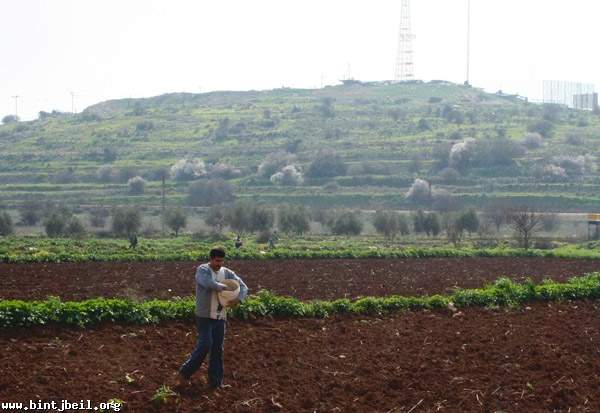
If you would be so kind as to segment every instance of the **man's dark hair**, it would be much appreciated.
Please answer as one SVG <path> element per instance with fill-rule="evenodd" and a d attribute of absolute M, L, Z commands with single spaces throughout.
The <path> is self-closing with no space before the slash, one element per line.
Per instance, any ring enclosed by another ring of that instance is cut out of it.
<path fill-rule="evenodd" d="M 217 258 L 215 257 L 225 258 L 226 254 L 226 253 L 224 248 L 220 246 L 217 246 L 210 249 L 209 255 L 210 259 Z"/>

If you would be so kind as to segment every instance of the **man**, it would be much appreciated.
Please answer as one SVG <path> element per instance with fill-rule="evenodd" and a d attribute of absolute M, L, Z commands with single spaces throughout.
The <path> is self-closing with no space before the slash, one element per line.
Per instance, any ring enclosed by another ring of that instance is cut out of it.
<path fill-rule="evenodd" d="M 210 353 L 208 369 L 208 382 L 211 387 L 218 388 L 223 385 L 223 347 L 226 319 L 226 309 L 218 301 L 218 292 L 230 289 L 227 285 L 220 282 L 226 279 L 236 280 L 240 286 L 239 298 L 230 305 L 236 305 L 247 297 L 248 289 L 242 279 L 229 269 L 223 266 L 226 253 L 222 247 L 215 247 L 210 250 L 209 257 L 209 263 L 203 264 L 198 267 L 195 275 L 196 285 L 196 307 L 195 312 L 198 335 L 196 347 L 188 359 L 179 370 L 179 384 L 188 384 L 191 377 L 200 367 L 206 356 Z"/>

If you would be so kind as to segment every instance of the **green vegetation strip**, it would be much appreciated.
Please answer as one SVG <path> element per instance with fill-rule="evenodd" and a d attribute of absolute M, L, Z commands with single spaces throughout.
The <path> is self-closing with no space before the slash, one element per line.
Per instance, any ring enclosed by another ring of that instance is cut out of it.
<path fill-rule="evenodd" d="M 197 241 L 187 237 L 159 239 L 143 239 L 136 249 L 130 249 L 127 241 L 111 239 L 94 239 L 82 240 L 35 238 L 16 238 L 0 238 L 0 262 L 7 263 L 121 261 L 185 261 L 206 259 L 210 247 L 217 243 L 224 245 L 228 251 L 228 259 L 316 259 L 387 258 L 436 258 L 453 257 L 457 258 L 478 257 L 528 257 L 600 259 L 600 251 L 598 243 L 587 243 L 580 246 L 570 245 L 550 250 L 523 249 L 502 247 L 481 249 L 468 247 L 459 248 L 445 247 L 404 247 L 373 239 L 361 239 L 335 238 L 315 240 L 292 240 L 280 243 L 275 249 L 269 250 L 265 245 L 257 244 L 250 240 L 239 250 L 234 247 L 232 239 L 222 242 L 201 240 Z"/>
<path fill-rule="evenodd" d="M 565 283 L 557 283 L 548 280 L 536 285 L 531 281 L 521 284 L 514 282 L 507 278 L 500 278 L 494 283 L 483 288 L 458 290 L 454 294 L 446 296 L 440 295 L 417 297 L 392 296 L 386 297 L 368 297 L 355 300 L 341 299 L 330 301 L 317 301 L 303 302 L 294 298 L 277 296 L 267 291 L 262 291 L 229 311 L 229 316 L 238 319 L 248 319 L 262 317 L 279 317 L 283 318 L 304 317 L 316 317 L 321 318 L 336 314 L 354 314 L 375 315 L 401 311 L 446 308 L 451 302 L 458 308 L 477 306 L 494 307 L 507 306 L 517 306 L 526 302 L 558 300 L 591 299 L 600 298 L 600 273 L 597 272 L 574 278 Z M 193 315 L 195 303 L 193 299 L 157 300 L 142 302 L 134 302 L 122 299 L 108 299 L 100 298 L 77 302 L 62 302 L 57 297 L 42 301 L 28 301 L 12 300 L 0 301 L 0 328 L 23 327 L 53 323 L 80 326 L 84 326 L 102 322 L 111 322 L 145 324 L 177 319 L 190 319 Z"/>

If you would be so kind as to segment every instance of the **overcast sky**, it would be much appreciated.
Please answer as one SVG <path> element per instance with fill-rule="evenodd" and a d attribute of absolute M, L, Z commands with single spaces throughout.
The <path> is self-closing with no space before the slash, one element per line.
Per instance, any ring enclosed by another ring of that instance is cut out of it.
<path fill-rule="evenodd" d="M 71 92 L 75 93 L 75 111 L 107 99 L 152 96 L 170 92 L 204 92 L 216 90 L 270 89 L 282 86 L 308 88 L 337 83 L 350 69 L 353 77 L 362 80 L 393 79 L 400 14 L 400 0 L 125 0 L 5 0 L 0 17 L 0 117 L 15 112 L 13 95 L 19 95 L 19 115 L 24 119 L 34 118 L 40 110 L 71 110 Z M 600 55 L 592 46 L 600 10 L 600 2 L 591 0 L 472 0 L 471 84 L 491 91 L 502 90 L 541 99 L 541 80 L 564 80 L 599 84 Z M 426 80 L 437 79 L 464 82 L 466 74 L 466 20 L 467 0 L 411 0 L 416 78 Z"/>

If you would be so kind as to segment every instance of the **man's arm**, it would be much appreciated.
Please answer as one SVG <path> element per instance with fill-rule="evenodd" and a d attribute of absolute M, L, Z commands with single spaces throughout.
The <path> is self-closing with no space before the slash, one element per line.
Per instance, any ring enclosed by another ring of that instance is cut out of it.
<path fill-rule="evenodd" d="M 240 292 L 238 298 L 239 301 L 242 302 L 247 298 L 248 290 L 248 288 L 242 279 L 234 272 L 228 269 L 227 268 L 227 273 L 226 277 L 230 279 L 236 280 L 239 283 L 240 287 Z"/>
<path fill-rule="evenodd" d="M 198 267 L 195 277 L 197 283 L 201 286 L 206 289 L 220 291 L 227 290 L 228 286 L 224 284 L 218 282 L 213 279 L 212 275 L 210 270 L 204 267 Z"/>

